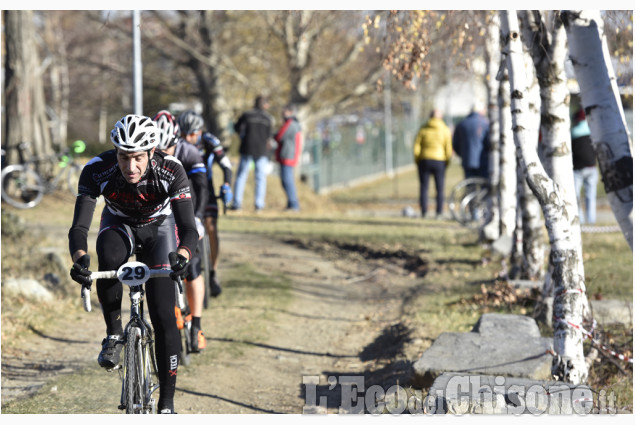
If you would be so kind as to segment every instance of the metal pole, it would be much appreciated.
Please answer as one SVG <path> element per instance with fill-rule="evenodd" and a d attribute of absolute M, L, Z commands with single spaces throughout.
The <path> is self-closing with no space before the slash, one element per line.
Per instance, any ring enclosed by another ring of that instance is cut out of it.
<path fill-rule="evenodd" d="M 385 142 L 385 166 L 386 174 L 391 177 L 393 176 L 393 162 L 392 147 L 393 143 L 392 138 L 392 122 L 391 99 L 391 77 L 388 71 L 385 78 L 384 96 Z"/>
<path fill-rule="evenodd" d="M 134 10 L 133 13 L 133 81 L 134 103 L 134 113 L 137 115 L 143 115 L 143 105 L 142 82 L 142 64 L 140 43 L 141 45 L 140 36 L 140 10 Z"/>

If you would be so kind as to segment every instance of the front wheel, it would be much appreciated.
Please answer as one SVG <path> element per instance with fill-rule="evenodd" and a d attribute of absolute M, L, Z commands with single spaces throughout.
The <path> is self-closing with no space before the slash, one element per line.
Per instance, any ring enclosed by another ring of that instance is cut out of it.
<path fill-rule="evenodd" d="M 35 206 L 42 200 L 45 190 L 44 182 L 38 173 L 31 169 L 18 164 L 10 165 L 3 169 L 1 175 L 1 183 L 2 189 L 1 196 L 2 200 L 17 208 L 24 209 L 31 208 Z"/>
<path fill-rule="evenodd" d="M 140 413 L 144 400 L 144 394 L 142 382 L 142 367 L 139 361 L 141 354 L 141 332 L 139 328 L 135 327 L 131 327 L 128 331 L 126 339 L 125 352 L 124 390 L 124 400 L 127 414 Z"/>

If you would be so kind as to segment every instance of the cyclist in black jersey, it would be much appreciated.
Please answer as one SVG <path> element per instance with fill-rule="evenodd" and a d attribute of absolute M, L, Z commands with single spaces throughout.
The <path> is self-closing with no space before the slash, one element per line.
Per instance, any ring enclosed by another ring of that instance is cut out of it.
<path fill-rule="evenodd" d="M 110 137 L 116 149 L 100 154 L 87 163 L 80 176 L 72 226 L 69 231 L 69 246 L 72 259 L 71 277 L 79 283 L 90 285 L 90 258 L 88 254 L 87 238 L 98 196 L 103 196 L 105 200 L 96 246 L 99 270 L 116 270 L 130 258 L 137 245 L 142 246 L 137 258 L 152 268 L 173 268 L 173 277 L 184 275 L 198 239 L 189 184 L 184 168 L 176 159 L 156 150 L 159 139 L 157 125 L 148 117 L 137 115 L 127 115 L 115 124 Z M 174 282 L 168 277 L 156 277 L 149 280 L 146 286 L 146 300 L 154 331 L 160 390 L 158 408 L 161 413 L 173 413 L 180 338 L 175 318 L 174 307 L 176 302 Z M 98 279 L 97 292 L 106 325 L 107 337 L 103 340 L 98 362 L 102 367 L 110 369 L 118 365 L 123 341 L 121 316 L 122 284 L 116 279 Z M 172 266 L 168 259 L 169 252 L 177 252 L 178 262 Z"/>
<path fill-rule="evenodd" d="M 188 271 L 185 275 L 186 292 L 192 317 L 191 338 L 191 344 L 190 351 L 196 353 L 206 348 L 206 340 L 201 327 L 201 320 L 205 283 L 201 271 L 202 240 L 204 235 L 203 219 L 208 197 L 208 184 L 206 176 L 206 169 L 200 152 L 196 147 L 179 138 L 179 126 L 174 117 L 170 112 L 164 110 L 157 113 L 153 119 L 159 129 L 159 137 L 160 141 L 157 148 L 179 160 L 183 166 L 190 181 L 196 223 L 199 234 L 199 241 L 197 249 L 193 254 Z"/>
<path fill-rule="evenodd" d="M 219 252 L 219 243 L 217 223 L 218 217 L 218 206 L 216 193 L 214 187 L 212 165 L 215 163 L 220 166 L 223 174 L 223 183 L 220 188 L 220 195 L 225 205 L 232 201 L 232 193 L 230 184 L 232 179 L 232 166 L 228 156 L 226 156 L 220 140 L 210 133 L 203 131 L 204 123 L 203 118 L 193 110 L 187 110 L 180 114 L 178 120 L 182 139 L 196 146 L 202 152 L 207 170 L 208 187 L 209 193 L 208 202 L 205 212 L 205 227 L 210 239 L 210 259 L 212 271 L 210 271 L 211 295 L 217 297 L 222 291 L 217 271 Z"/>

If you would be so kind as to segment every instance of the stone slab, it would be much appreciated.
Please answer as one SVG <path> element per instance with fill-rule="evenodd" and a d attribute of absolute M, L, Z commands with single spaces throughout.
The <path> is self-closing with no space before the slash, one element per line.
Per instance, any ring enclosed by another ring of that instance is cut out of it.
<path fill-rule="evenodd" d="M 51 302 L 55 300 L 55 298 L 53 294 L 37 281 L 32 279 L 10 279 L 2 282 L 2 291 L 8 294 L 19 295 L 35 300 L 47 302 Z"/>
<path fill-rule="evenodd" d="M 552 338 L 545 338 L 540 336 L 537 325 L 533 319 L 521 315 L 485 314 L 479 320 L 471 332 L 460 333 L 456 332 L 449 332 L 441 334 L 413 365 L 413 385 L 417 387 L 429 388 L 437 377 L 446 372 L 500 375 L 541 380 L 551 378 L 551 367 L 552 357 L 548 352 L 552 347 Z"/>
<path fill-rule="evenodd" d="M 530 414 L 535 415 L 548 414 L 585 415 L 591 413 L 615 413 L 615 401 L 610 394 L 594 391 L 588 385 L 576 385 L 548 380 L 539 380 L 489 375 L 450 373 L 443 373 L 434 382 L 424 402 L 424 412 L 430 414 L 452 414 L 456 415 L 469 414 Z"/>
<path fill-rule="evenodd" d="M 617 323 L 623 324 L 628 326 L 633 324 L 633 303 L 631 302 L 620 300 L 590 300 L 591 307 L 594 319 L 599 323 L 604 325 L 608 324 Z"/>

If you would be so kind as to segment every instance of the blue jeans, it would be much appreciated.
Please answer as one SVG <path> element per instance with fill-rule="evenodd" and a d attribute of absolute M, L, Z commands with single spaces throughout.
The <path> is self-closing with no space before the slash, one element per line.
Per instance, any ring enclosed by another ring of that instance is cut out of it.
<path fill-rule="evenodd" d="M 266 183 L 267 184 L 266 168 L 269 161 L 266 156 L 262 156 L 256 159 L 252 156 L 248 155 L 241 155 L 236 177 L 234 189 L 234 200 L 233 205 L 236 209 L 242 207 L 243 196 L 246 183 L 250 170 L 251 163 L 254 162 L 255 166 L 255 207 L 257 210 L 265 208 Z"/>
<path fill-rule="evenodd" d="M 299 204 L 296 190 L 294 174 L 294 167 L 286 165 L 280 164 L 280 175 L 282 186 L 286 193 L 288 201 L 287 204 L 287 208 L 297 210 L 299 209 Z"/>
<path fill-rule="evenodd" d="M 587 223 L 593 225 L 596 221 L 596 201 L 598 178 L 598 171 L 596 166 L 574 170 L 574 181 L 579 211 L 579 219 L 581 224 Z M 586 215 L 583 215 L 582 206 L 580 199 L 580 191 L 583 186 L 584 188 L 585 196 L 584 203 Z"/>

